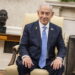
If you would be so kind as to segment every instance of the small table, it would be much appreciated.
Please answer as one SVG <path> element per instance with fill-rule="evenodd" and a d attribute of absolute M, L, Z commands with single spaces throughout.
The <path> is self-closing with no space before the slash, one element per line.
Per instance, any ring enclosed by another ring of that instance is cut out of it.
<path fill-rule="evenodd" d="M 17 44 L 19 44 L 20 39 L 20 35 L 10 34 L 0 33 L 0 41 L 5 41 L 3 48 L 4 46 L 4 52 L 7 53 L 12 53 L 12 47 Z"/>
<path fill-rule="evenodd" d="M 0 40 L 9 41 L 15 42 L 19 42 L 20 39 L 20 35 L 9 34 L 1 33 L 0 34 Z"/>

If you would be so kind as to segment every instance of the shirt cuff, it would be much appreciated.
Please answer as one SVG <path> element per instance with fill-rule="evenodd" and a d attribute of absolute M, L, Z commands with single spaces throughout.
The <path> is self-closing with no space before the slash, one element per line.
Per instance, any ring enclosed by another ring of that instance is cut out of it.
<path fill-rule="evenodd" d="M 59 57 L 55 57 L 58 59 L 62 60 L 63 62 L 63 58 Z"/>
<path fill-rule="evenodd" d="M 22 60 L 27 57 L 30 57 L 27 55 L 23 55 L 22 58 Z"/>

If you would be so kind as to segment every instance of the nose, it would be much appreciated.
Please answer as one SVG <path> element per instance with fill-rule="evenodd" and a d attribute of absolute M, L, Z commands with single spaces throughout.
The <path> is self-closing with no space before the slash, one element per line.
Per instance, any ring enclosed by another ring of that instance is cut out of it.
<path fill-rule="evenodd" d="M 44 19 L 46 16 L 45 12 L 43 15 Z"/>

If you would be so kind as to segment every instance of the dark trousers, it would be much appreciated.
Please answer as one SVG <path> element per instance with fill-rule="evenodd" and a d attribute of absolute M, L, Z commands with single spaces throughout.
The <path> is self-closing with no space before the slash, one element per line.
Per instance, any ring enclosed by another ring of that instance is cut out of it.
<path fill-rule="evenodd" d="M 41 68 L 37 65 L 32 66 L 30 69 L 26 68 L 22 63 L 20 60 L 18 63 L 17 61 L 18 71 L 19 75 L 24 75 L 28 73 L 29 74 L 33 69 L 38 68 L 40 69 Z M 51 66 L 49 65 L 46 66 L 42 69 L 46 69 L 50 74 L 51 75 L 62 75 L 62 74 L 64 71 L 64 67 L 63 65 L 60 69 L 56 70 L 53 70 Z"/>

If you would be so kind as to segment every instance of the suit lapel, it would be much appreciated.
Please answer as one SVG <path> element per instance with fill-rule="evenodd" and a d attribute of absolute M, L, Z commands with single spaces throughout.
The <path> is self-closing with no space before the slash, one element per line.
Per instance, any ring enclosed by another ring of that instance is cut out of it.
<path fill-rule="evenodd" d="M 35 24 L 36 35 L 38 44 L 41 48 L 41 35 L 40 30 L 39 23 L 38 20 Z"/>
<path fill-rule="evenodd" d="M 50 45 L 52 44 L 53 34 L 54 29 L 52 24 L 50 22 L 49 27 L 48 38 L 47 48 L 49 49 Z"/>
<path fill-rule="evenodd" d="M 36 33 L 37 41 L 38 44 L 41 48 L 41 43 L 42 43 L 41 39 L 41 35 L 40 31 L 39 22 L 38 21 L 36 22 L 35 23 L 34 27 L 35 31 L 34 32 Z M 49 26 L 48 39 L 47 46 L 48 50 L 49 48 L 52 43 L 53 36 L 54 34 L 53 35 L 54 31 L 54 28 L 51 22 L 49 25 Z"/>

